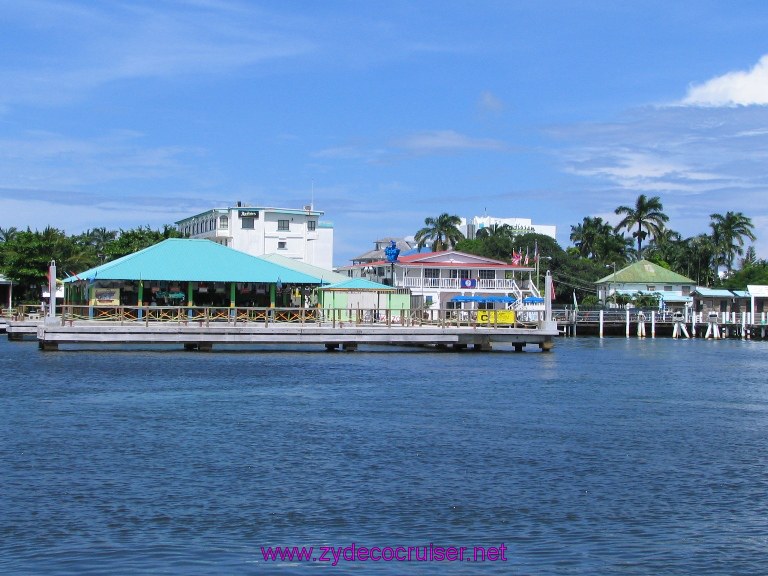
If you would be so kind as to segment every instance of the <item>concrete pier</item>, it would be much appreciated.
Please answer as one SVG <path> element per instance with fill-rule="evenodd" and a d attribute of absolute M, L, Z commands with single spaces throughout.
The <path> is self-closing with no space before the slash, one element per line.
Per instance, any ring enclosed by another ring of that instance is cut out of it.
<path fill-rule="evenodd" d="M 291 345 L 310 344 L 323 346 L 328 350 L 354 351 L 362 344 L 413 346 L 435 346 L 457 351 L 469 348 L 481 351 L 491 351 L 495 344 L 507 344 L 520 352 L 526 344 L 536 345 L 543 351 L 550 351 L 558 334 L 556 327 L 542 328 L 456 327 L 367 325 L 352 327 L 335 327 L 328 325 L 262 324 L 258 323 L 216 326 L 183 325 L 163 323 L 144 325 L 122 325 L 105 322 L 89 322 L 70 325 L 42 325 L 37 327 L 37 337 L 41 350 L 56 350 L 60 344 L 131 344 L 135 345 L 178 344 L 189 350 L 206 351 L 221 345 Z"/>

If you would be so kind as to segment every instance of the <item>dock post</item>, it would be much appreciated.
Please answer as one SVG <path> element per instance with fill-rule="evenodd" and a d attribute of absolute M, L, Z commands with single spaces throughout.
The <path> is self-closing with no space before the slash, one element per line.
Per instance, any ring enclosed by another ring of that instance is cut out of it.
<path fill-rule="evenodd" d="M 602 338 L 604 337 L 604 311 L 600 309 L 599 314 L 599 337 Z"/>
<path fill-rule="evenodd" d="M 741 326 L 741 338 L 742 340 L 746 339 L 746 314 L 742 312 L 741 315 L 741 321 L 742 319 Z"/>
<path fill-rule="evenodd" d="M 655 339 L 655 311 L 651 311 L 651 337 Z"/>
<path fill-rule="evenodd" d="M 645 325 L 645 315 L 642 310 L 638 313 L 637 320 L 638 321 L 637 336 L 639 338 L 645 338 L 646 334 Z"/>
<path fill-rule="evenodd" d="M 630 312 L 628 308 L 626 311 L 626 327 L 625 325 L 626 333 L 626 337 L 629 338 L 630 336 Z"/>
<path fill-rule="evenodd" d="M 41 340 L 38 343 L 39 349 L 43 351 L 58 351 L 58 342 L 52 342 Z"/>

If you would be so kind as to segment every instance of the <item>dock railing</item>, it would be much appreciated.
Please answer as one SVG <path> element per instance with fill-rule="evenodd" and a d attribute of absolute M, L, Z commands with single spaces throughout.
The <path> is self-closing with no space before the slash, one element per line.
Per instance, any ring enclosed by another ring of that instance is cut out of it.
<path fill-rule="evenodd" d="M 176 323 L 185 325 L 196 324 L 203 326 L 260 323 L 265 325 L 291 323 L 338 326 L 362 325 L 397 326 L 409 327 L 416 326 L 450 327 L 535 328 L 544 318 L 544 310 L 535 313 L 517 314 L 509 310 L 407 309 L 396 310 L 381 308 L 289 308 L 182 306 L 107 306 L 65 305 L 58 308 L 59 322 L 63 325 L 86 321 L 109 322 L 124 324 Z"/>
<path fill-rule="evenodd" d="M 768 313 L 764 312 L 755 313 L 753 317 L 752 312 L 719 312 L 717 316 L 717 323 L 721 325 L 768 325 Z M 553 309 L 553 319 L 560 324 L 577 323 L 599 323 L 601 310 Z M 674 313 L 670 311 L 665 311 L 641 309 L 629 309 L 629 319 L 630 323 L 636 323 L 641 310 L 645 317 L 645 321 L 649 322 L 653 313 L 654 321 L 660 324 L 673 324 L 676 320 Z M 627 310 L 623 309 L 602 309 L 604 323 L 625 323 L 627 319 Z M 692 324 L 696 325 L 705 324 L 709 321 L 708 314 L 704 312 L 695 312 L 683 317 L 683 321 L 687 324 Z"/>

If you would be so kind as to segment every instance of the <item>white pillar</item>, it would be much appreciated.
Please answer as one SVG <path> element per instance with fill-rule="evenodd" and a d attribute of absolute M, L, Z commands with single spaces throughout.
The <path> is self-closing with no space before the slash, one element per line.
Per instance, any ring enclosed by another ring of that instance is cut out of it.
<path fill-rule="evenodd" d="M 626 337 L 629 338 L 630 336 L 630 311 L 628 308 L 626 311 Z"/>
<path fill-rule="evenodd" d="M 604 311 L 600 309 L 599 314 L 599 337 L 602 338 L 604 337 Z"/>
<path fill-rule="evenodd" d="M 741 326 L 741 338 L 742 340 L 746 338 L 746 313 L 742 311 L 741 316 L 741 321 L 742 319 Z"/>
<path fill-rule="evenodd" d="M 52 319 L 56 317 L 56 273 L 57 273 L 55 260 L 51 260 L 49 267 L 49 312 L 48 316 Z"/>
<path fill-rule="evenodd" d="M 656 316 L 655 315 L 655 311 L 651 311 L 651 337 L 655 339 L 655 320 Z"/>

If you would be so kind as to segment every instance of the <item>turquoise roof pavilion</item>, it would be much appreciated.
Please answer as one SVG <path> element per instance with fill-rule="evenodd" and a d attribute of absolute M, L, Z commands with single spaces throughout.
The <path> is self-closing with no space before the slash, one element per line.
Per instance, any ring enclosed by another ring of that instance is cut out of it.
<path fill-rule="evenodd" d="M 279 301 L 283 287 L 314 287 L 326 282 L 322 278 L 229 248 L 205 239 L 167 239 L 155 245 L 68 277 L 64 281 L 69 293 L 65 300 L 103 304 L 143 305 L 148 301 L 144 293 L 166 297 L 170 294 L 175 298 L 187 300 L 187 305 L 283 305 L 288 303 Z M 112 289 L 112 299 L 108 302 L 99 301 L 95 289 Z"/>

